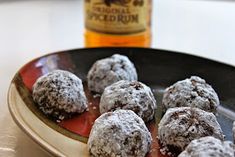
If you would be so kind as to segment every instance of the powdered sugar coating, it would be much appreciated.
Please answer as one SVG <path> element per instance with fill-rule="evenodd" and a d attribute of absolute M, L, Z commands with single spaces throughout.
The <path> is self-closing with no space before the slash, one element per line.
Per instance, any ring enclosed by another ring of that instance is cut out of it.
<path fill-rule="evenodd" d="M 232 131 L 233 135 L 233 140 L 235 144 L 235 120 L 233 123 Z"/>
<path fill-rule="evenodd" d="M 56 70 L 44 75 L 37 79 L 37 80 L 33 86 L 33 98 L 34 100 L 37 104 L 39 108 L 43 113 L 52 117 L 58 120 L 62 120 L 65 118 L 69 118 L 72 114 L 77 113 L 81 113 L 85 111 L 87 107 L 87 100 L 84 92 L 83 89 L 82 81 L 75 75 L 70 72 L 61 70 Z"/>
<path fill-rule="evenodd" d="M 205 80 L 200 78 L 201 77 L 193 76 L 191 78 L 176 82 L 176 83 L 166 89 L 163 96 L 162 103 L 163 106 L 165 110 L 169 108 L 176 107 L 186 107 L 186 106 L 199 108 L 209 112 L 215 112 L 219 104 L 219 100 L 218 96 L 212 87 L 208 84 L 207 84 Z"/>
<path fill-rule="evenodd" d="M 94 157 L 144 157 L 150 149 L 151 142 L 152 138 L 150 133 L 145 125 L 144 121 L 139 117 L 131 110 L 117 110 L 115 111 L 102 114 L 95 122 L 92 128 L 88 141 L 88 146 L 90 154 Z"/>
<path fill-rule="evenodd" d="M 125 56 L 117 54 L 115 54 L 110 57 L 96 61 L 91 68 L 88 73 L 87 80 L 88 78 L 88 86 L 89 90 L 94 92 L 101 93 L 104 91 L 105 87 L 106 87 L 120 80 L 137 80 L 137 73 L 135 68 L 132 62 Z"/>
<path fill-rule="evenodd" d="M 228 141 L 222 141 L 211 136 L 206 136 L 208 137 L 203 137 L 199 139 L 193 140 L 187 147 L 178 157 L 234 157 L 235 149 L 233 148 L 235 148 L 232 142 Z"/>
<path fill-rule="evenodd" d="M 146 122 L 152 119 L 153 119 L 154 113 L 155 108 L 156 110 L 156 101 L 150 88 L 148 87 L 144 84 L 140 82 L 136 81 L 121 80 L 105 88 L 105 89 L 101 97 L 100 106 L 100 112 L 103 113 L 120 109 L 132 110 Z"/>
<path fill-rule="evenodd" d="M 213 113 L 204 111 L 200 109 L 196 108 L 184 107 L 177 107 L 175 108 L 171 108 L 167 110 L 167 111 L 161 120 L 158 126 L 158 137 L 162 145 L 167 147 L 170 151 L 173 147 L 173 149 L 178 151 L 179 152 L 183 151 L 185 148 L 192 140 L 207 136 L 214 136 L 214 137 L 222 140 L 224 139 L 224 135 L 223 134 L 220 126 L 216 119 L 215 115 Z"/>

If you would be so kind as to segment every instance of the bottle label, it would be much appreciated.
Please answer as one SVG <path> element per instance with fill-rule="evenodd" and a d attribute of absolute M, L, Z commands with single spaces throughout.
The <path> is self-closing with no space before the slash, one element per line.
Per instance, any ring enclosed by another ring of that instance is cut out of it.
<path fill-rule="evenodd" d="M 148 0 L 85 0 L 85 25 L 87 29 L 98 32 L 112 34 L 131 34 L 136 33 L 143 32 L 147 29 L 148 17 Z"/>

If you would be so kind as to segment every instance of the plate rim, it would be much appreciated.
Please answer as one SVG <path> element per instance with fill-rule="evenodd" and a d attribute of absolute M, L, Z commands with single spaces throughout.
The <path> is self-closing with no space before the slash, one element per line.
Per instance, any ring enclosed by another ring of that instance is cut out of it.
<path fill-rule="evenodd" d="M 21 118 L 19 114 L 13 106 L 13 103 L 11 103 L 12 99 L 11 99 L 13 92 L 13 86 L 16 86 L 12 83 L 11 83 L 8 90 L 8 96 L 7 100 L 8 106 L 9 111 L 14 121 L 20 128 L 23 132 L 27 134 L 27 136 L 28 136 L 42 148 L 48 152 L 46 153 L 54 154 L 54 155 L 63 157 L 64 155 L 62 154 L 54 148 L 52 147 L 46 142 L 39 137 L 35 132 L 31 130 L 27 123 Z M 18 94 L 19 94 L 17 90 L 14 91 Z M 23 101 L 21 97 L 19 98 Z"/>
<path fill-rule="evenodd" d="M 49 52 L 43 55 L 39 56 L 38 56 L 27 61 L 18 69 L 17 70 L 11 82 L 13 81 L 18 71 L 19 71 L 28 64 L 37 60 L 41 58 L 46 57 L 52 55 L 63 53 L 65 53 L 73 51 L 86 51 L 90 50 L 92 51 L 96 50 L 109 49 L 127 49 L 137 49 L 148 50 L 157 51 L 161 51 L 165 53 L 170 53 L 194 57 L 205 60 L 210 61 L 221 64 L 228 66 L 232 67 L 230 68 L 235 68 L 235 63 L 234 65 L 232 64 L 221 61 L 215 59 L 209 58 L 195 54 L 190 54 L 185 51 L 181 51 L 169 49 L 157 48 L 134 47 L 93 47 L 89 48 L 83 47 L 85 48 L 77 48 L 67 49 L 55 51 Z M 157 53 L 156 51 L 155 53 Z"/>

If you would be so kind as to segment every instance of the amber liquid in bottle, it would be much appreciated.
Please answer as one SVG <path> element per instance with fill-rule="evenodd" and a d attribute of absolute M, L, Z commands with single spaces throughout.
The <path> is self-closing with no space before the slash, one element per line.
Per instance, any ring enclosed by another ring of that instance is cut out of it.
<path fill-rule="evenodd" d="M 135 47 L 150 47 L 151 43 L 151 6 L 152 8 L 151 0 L 85 0 L 85 28 L 86 26 L 85 35 L 85 46 L 88 47 L 118 46 Z"/>

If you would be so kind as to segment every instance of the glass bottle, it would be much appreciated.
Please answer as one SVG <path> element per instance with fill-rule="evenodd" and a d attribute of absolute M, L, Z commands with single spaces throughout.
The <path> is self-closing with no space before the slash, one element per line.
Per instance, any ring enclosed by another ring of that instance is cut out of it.
<path fill-rule="evenodd" d="M 149 47 L 151 43 L 151 18 L 152 0 L 85 0 L 84 9 L 85 7 L 85 46 L 88 47 L 117 46 L 145 47 Z"/>

